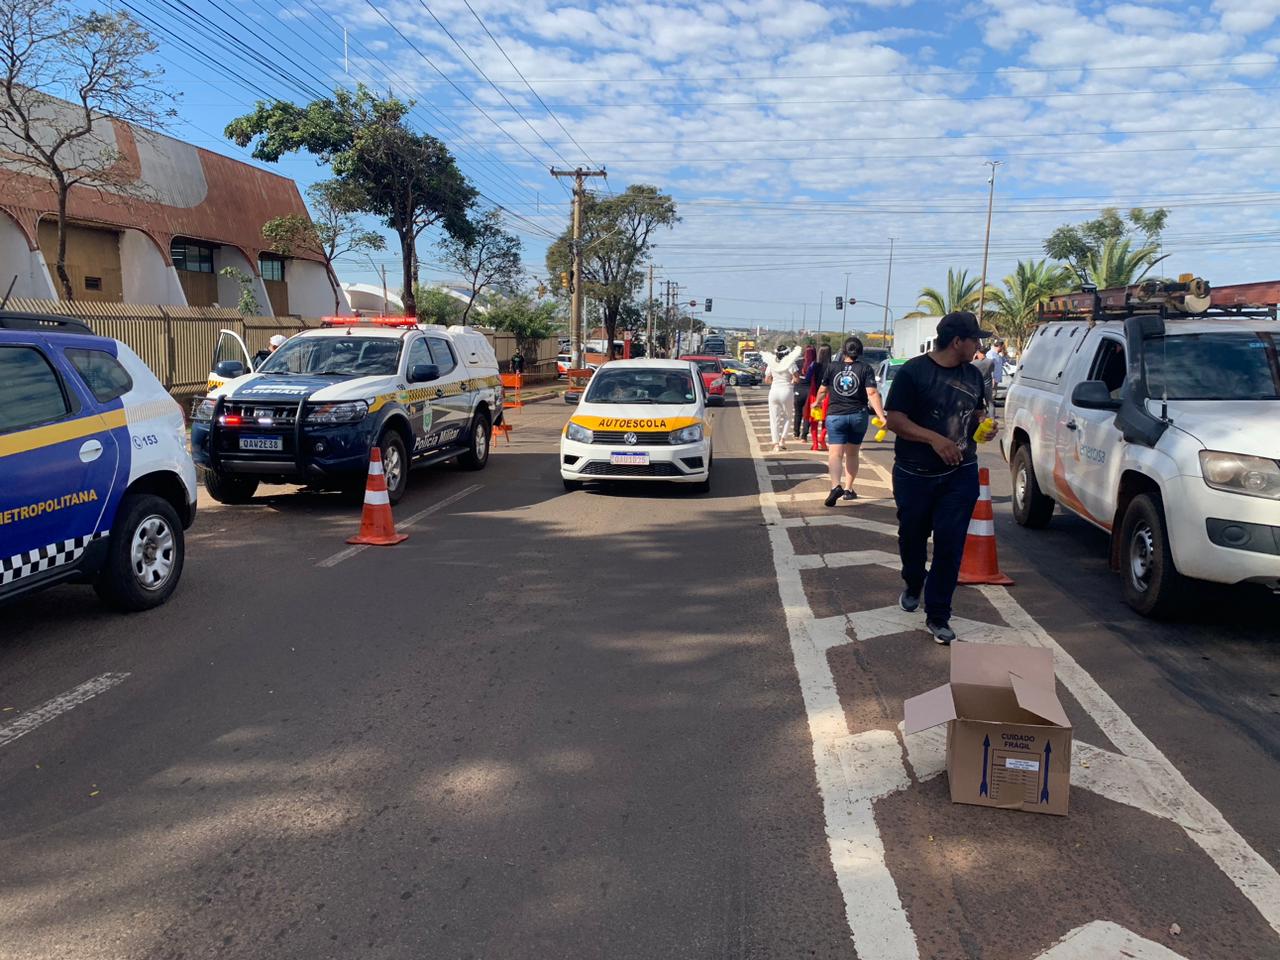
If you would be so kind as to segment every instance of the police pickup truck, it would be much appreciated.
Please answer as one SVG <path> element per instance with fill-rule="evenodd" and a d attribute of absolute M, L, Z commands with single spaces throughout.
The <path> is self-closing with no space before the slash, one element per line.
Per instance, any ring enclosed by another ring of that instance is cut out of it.
<path fill-rule="evenodd" d="M 1156 616 L 1173 612 L 1189 598 L 1188 578 L 1227 584 L 1255 582 L 1280 591 L 1280 430 L 1280 329 L 1275 306 L 1280 284 L 1245 284 L 1211 290 L 1203 280 L 1183 278 L 1179 281 L 1154 281 L 1126 289 L 1065 295 L 1051 300 L 1023 355 L 1007 399 L 1001 447 L 1012 467 L 1014 519 L 1030 529 L 1046 526 L 1057 504 L 1111 534 L 1111 563 L 1121 574 L 1125 599 L 1139 613 Z"/>
<path fill-rule="evenodd" d="M 62 317 L 0 311 L 0 601 L 63 582 L 90 582 L 107 604 L 128 611 L 144 610 L 166 602 L 178 584 L 184 566 L 184 532 L 196 514 L 196 471 L 187 449 L 183 411 L 137 355 L 121 341 L 93 335 L 84 322 Z"/>
<path fill-rule="evenodd" d="M 290 483 L 356 491 L 363 489 L 372 445 L 380 447 L 390 502 L 398 502 L 405 492 L 410 467 L 457 458 L 466 468 L 480 470 L 487 464 L 493 425 L 502 421 L 502 393 L 496 357 L 485 336 L 472 328 L 420 324 L 411 319 L 340 317 L 323 321 L 323 326 L 291 337 L 250 374 L 248 351 L 233 333 L 225 332 L 215 351 L 208 395 L 195 401 L 192 418 L 192 450 L 210 496 L 223 503 L 243 503 L 253 496 L 259 483 Z M 243 361 L 226 359 L 230 337 L 243 353 Z"/>

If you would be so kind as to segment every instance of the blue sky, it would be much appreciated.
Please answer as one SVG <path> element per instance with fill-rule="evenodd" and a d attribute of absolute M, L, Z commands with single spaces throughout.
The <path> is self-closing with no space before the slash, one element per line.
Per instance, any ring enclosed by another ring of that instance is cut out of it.
<path fill-rule="evenodd" d="M 148 17 L 170 82 L 184 97 L 174 135 L 243 159 L 219 134 L 227 121 L 265 94 L 300 101 L 336 84 L 360 81 L 419 101 L 411 122 L 446 141 L 467 173 L 522 237 L 529 273 L 541 276 L 547 238 L 568 223 L 568 195 L 547 173 L 549 165 L 604 165 L 614 191 L 634 182 L 652 183 L 677 198 L 683 221 L 657 238 L 658 279 L 676 279 L 693 299 L 715 299 L 714 324 L 784 326 L 837 327 L 836 294 L 883 302 L 890 236 L 896 239 L 890 304 L 897 315 L 912 307 L 922 284 L 941 286 L 950 266 L 980 272 L 989 172 L 985 160 L 999 160 L 989 276 L 998 280 L 1020 259 L 1040 256 L 1039 241 L 1056 225 L 1093 216 L 1102 205 L 1170 207 L 1167 273 L 1195 272 L 1218 284 L 1272 278 L 1280 231 L 1280 125 L 1272 107 L 1280 80 L 1280 0 L 1224 0 L 1203 4 L 995 0 L 958 4 L 885 1 L 823 5 L 802 0 L 600 3 L 547 0 L 277 0 L 113 0 Z M 304 185 L 328 174 L 307 156 L 270 165 Z M 878 328 L 883 310 L 861 302 L 848 316 L 851 327 Z M 374 267 L 353 261 L 339 270 L 344 279 L 371 281 Z M 446 278 L 427 240 L 422 249 L 428 279 Z M 396 277 L 395 255 L 374 255 Z"/>

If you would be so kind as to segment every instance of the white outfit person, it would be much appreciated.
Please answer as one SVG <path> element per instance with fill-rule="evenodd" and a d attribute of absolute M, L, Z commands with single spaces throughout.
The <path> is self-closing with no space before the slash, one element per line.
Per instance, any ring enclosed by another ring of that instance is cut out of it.
<path fill-rule="evenodd" d="M 770 414 L 770 429 L 772 442 L 776 446 L 784 441 L 787 436 L 791 434 L 795 403 L 792 382 L 793 368 L 803 354 L 803 347 L 798 345 L 780 359 L 774 355 L 765 354 L 766 376 L 772 378 L 768 399 Z"/>

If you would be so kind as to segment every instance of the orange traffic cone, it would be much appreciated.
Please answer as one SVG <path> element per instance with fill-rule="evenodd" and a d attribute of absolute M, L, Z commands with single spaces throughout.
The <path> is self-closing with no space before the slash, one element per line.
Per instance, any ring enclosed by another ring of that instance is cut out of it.
<path fill-rule="evenodd" d="M 989 471 L 985 468 L 979 468 L 980 493 L 969 526 L 959 576 L 959 584 L 982 584 L 1011 585 L 1015 582 L 999 571 L 992 501 L 989 488 Z"/>
<path fill-rule="evenodd" d="M 349 538 L 346 542 L 350 544 L 377 545 L 394 545 L 407 539 L 408 534 L 398 534 L 395 529 L 382 464 L 380 449 L 377 445 L 372 447 L 360 530 L 356 536 Z"/>

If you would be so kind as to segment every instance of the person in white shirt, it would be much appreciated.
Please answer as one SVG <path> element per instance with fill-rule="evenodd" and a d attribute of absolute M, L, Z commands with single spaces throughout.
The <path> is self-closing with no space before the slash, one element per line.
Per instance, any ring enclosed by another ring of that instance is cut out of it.
<path fill-rule="evenodd" d="M 794 410 L 794 383 L 798 376 L 796 365 L 803 353 L 803 346 L 797 345 L 788 352 L 784 343 L 777 346 L 774 356 L 764 355 L 765 367 L 764 382 L 770 386 L 768 398 L 770 413 L 770 430 L 774 452 L 785 450 L 785 438 L 791 430 L 792 418 Z"/>
<path fill-rule="evenodd" d="M 999 385 L 1002 381 L 1004 368 L 1007 361 L 1004 341 L 996 339 L 986 354 L 985 359 L 993 361 L 992 378 L 993 385 Z"/>

